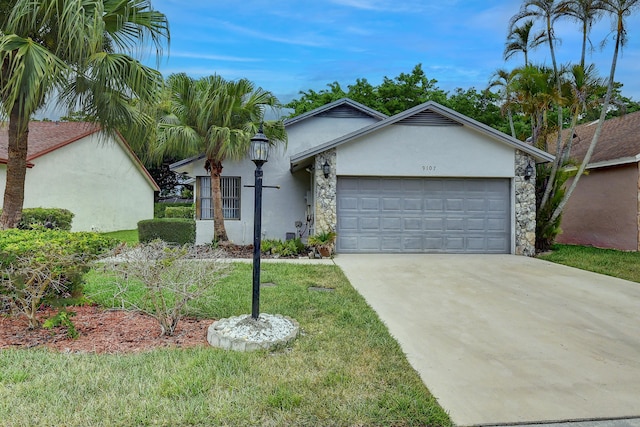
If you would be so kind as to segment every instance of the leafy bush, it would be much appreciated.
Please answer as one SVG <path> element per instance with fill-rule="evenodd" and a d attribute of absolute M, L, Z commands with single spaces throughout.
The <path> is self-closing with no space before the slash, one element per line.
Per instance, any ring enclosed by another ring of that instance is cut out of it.
<path fill-rule="evenodd" d="M 59 208 L 27 208 L 22 210 L 22 216 L 18 226 L 19 229 L 49 228 L 69 231 L 71 229 L 72 221 L 74 214 L 68 210 Z M 0 215 L 2 211 L 0 208 Z"/>
<path fill-rule="evenodd" d="M 170 207 L 194 207 L 193 203 L 155 203 L 154 206 L 154 218 L 164 218 L 165 216 L 166 209 Z"/>
<path fill-rule="evenodd" d="M 266 239 L 261 242 L 261 251 L 264 253 L 281 256 L 283 257 L 294 256 L 302 254 L 306 249 L 300 238 L 295 238 L 283 242 L 283 241 L 275 239 Z"/>
<path fill-rule="evenodd" d="M 196 231 L 195 220 L 191 219 L 177 218 L 157 218 L 155 219 L 138 221 L 138 234 L 140 243 L 147 243 L 159 239 L 169 243 L 184 244 L 191 244 L 195 243 Z"/>
<path fill-rule="evenodd" d="M 191 301 L 201 296 L 228 274 L 231 267 L 229 263 L 219 262 L 220 254 L 213 254 L 214 259 L 199 259 L 198 251 L 191 245 L 172 247 L 160 240 L 154 240 L 148 244 L 144 244 L 111 258 L 105 265 L 106 269 L 116 273 L 116 278 L 120 296 L 127 295 L 128 291 L 142 284 L 144 288 L 141 306 L 137 306 L 131 301 L 122 300 L 122 306 L 133 306 L 148 313 L 158 321 L 163 335 L 173 335 L 179 321 Z"/>
<path fill-rule="evenodd" d="M 58 230 L 24 230 L 13 229 L 0 232 L 0 270 L 4 272 L 4 278 L 8 280 L 9 270 L 13 274 L 30 275 L 29 270 L 34 274 L 46 274 L 53 275 L 49 279 L 52 283 L 42 297 L 58 297 L 68 294 L 78 296 L 81 292 L 82 275 L 87 271 L 89 262 L 95 259 L 101 254 L 116 246 L 117 242 L 113 239 L 96 233 L 82 232 L 73 232 Z M 6 282 L 6 286 L 15 286 L 14 282 Z"/>
<path fill-rule="evenodd" d="M 195 208 L 192 206 L 188 207 L 167 207 L 165 210 L 165 218 L 184 218 L 191 219 L 195 218 Z"/>

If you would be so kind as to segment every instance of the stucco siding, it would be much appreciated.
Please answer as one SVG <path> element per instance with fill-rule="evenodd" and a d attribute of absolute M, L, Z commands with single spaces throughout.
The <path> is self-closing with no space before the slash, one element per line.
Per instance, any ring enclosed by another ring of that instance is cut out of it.
<path fill-rule="evenodd" d="M 500 177 L 509 178 L 514 176 L 514 149 L 461 126 L 434 126 L 428 127 L 418 126 L 392 125 L 372 134 L 367 135 L 344 144 L 337 148 L 337 175 L 360 176 L 394 176 L 417 177 L 427 176 L 442 177 Z"/>
<path fill-rule="evenodd" d="M 341 118 L 319 117 L 312 117 L 300 122 L 287 127 L 288 141 L 288 155 L 298 153 L 330 141 L 377 122 L 377 120 L 372 118 Z"/>
<path fill-rule="evenodd" d="M 613 248 L 623 250 L 638 250 L 638 165 L 634 164 L 611 168 L 591 169 L 588 174 L 581 177 L 577 187 L 570 199 L 564 212 L 561 225 L 562 231 L 557 240 L 559 243 L 589 245 L 605 248 Z"/>
<path fill-rule="evenodd" d="M 28 169 L 25 181 L 25 196 L 24 207 L 66 208 L 75 214 L 72 225 L 72 231 L 111 231 L 136 228 L 138 220 L 153 218 L 154 189 L 133 160 L 117 142 L 100 138 L 96 133 L 33 160 L 34 167 Z M 6 166 L 3 166 L 2 191 L 4 191 Z"/>
<path fill-rule="evenodd" d="M 296 233 L 296 221 L 302 222 L 304 228 L 307 213 L 306 196 L 310 188 L 310 174 L 304 170 L 292 174 L 289 169 L 288 156 L 282 156 L 283 147 L 274 148 L 270 154 L 269 161 L 263 165 L 263 186 L 280 186 L 280 188 L 263 188 L 262 225 L 263 238 L 272 238 L 284 240 L 287 233 Z M 223 162 L 222 176 L 241 177 L 241 209 L 240 220 L 225 220 L 225 227 L 230 240 L 238 244 L 248 244 L 253 242 L 253 234 L 254 188 L 245 185 L 254 186 L 255 165 L 248 158 L 240 161 L 227 161 Z M 213 220 L 198 220 L 197 225 L 197 244 L 204 244 L 211 243 L 213 236 Z M 188 165 L 179 171 L 186 171 L 189 176 L 207 176 L 203 159 Z"/>

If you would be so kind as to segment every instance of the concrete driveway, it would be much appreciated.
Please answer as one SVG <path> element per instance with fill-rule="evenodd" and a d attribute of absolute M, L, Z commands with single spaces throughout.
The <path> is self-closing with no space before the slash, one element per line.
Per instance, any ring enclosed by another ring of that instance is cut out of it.
<path fill-rule="evenodd" d="M 409 360 L 430 390 L 457 425 L 506 424 L 595 419 L 640 418 L 640 284 L 621 280 L 530 258 L 507 255 L 345 255 L 334 258 L 353 285 L 377 312 L 401 345 Z"/>

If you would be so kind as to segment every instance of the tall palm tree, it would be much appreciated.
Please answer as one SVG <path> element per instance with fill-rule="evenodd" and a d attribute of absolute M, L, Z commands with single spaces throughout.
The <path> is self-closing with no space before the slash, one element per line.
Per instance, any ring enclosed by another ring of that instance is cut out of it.
<path fill-rule="evenodd" d="M 611 100 L 614 85 L 615 73 L 620 50 L 626 44 L 627 38 L 627 33 L 626 18 L 630 16 L 637 11 L 640 6 L 640 0 L 602 0 L 602 9 L 612 17 L 615 31 L 614 38 L 614 48 L 609 75 L 607 83 L 607 89 L 598 124 L 584 158 L 571 185 L 567 190 L 563 199 L 553 213 L 551 219 L 554 220 L 560 216 L 568 200 L 574 191 L 592 156 L 600 136 L 602 129 Z"/>
<path fill-rule="evenodd" d="M 534 22 L 532 19 L 528 19 L 520 26 L 512 26 L 507 37 L 507 40 L 503 56 L 505 60 L 509 59 L 515 54 L 522 51 L 524 58 L 525 66 L 529 65 L 528 52 L 541 44 L 546 42 L 546 32 L 541 32 L 532 36 L 531 32 Z"/>
<path fill-rule="evenodd" d="M 272 93 L 256 87 L 248 80 L 228 81 L 217 75 L 202 78 L 197 80 L 183 73 L 172 75 L 166 80 L 171 99 L 170 113 L 160 118 L 158 126 L 157 145 L 154 150 L 157 157 L 168 154 L 185 156 L 204 153 L 206 157 L 205 167 L 211 179 L 211 189 L 214 212 L 214 240 L 219 241 L 228 241 L 222 207 L 221 176 L 224 161 L 228 159 L 241 159 L 247 155 L 251 138 L 256 132 L 262 120 L 265 107 L 279 108 L 279 101 Z M 281 121 L 264 123 L 264 132 L 272 143 L 286 142 L 286 133 Z"/>
<path fill-rule="evenodd" d="M 0 218 L 0 229 L 15 227 L 20 219 L 24 198 L 29 119 L 53 92 L 58 92 L 60 103 L 71 109 L 80 109 L 96 119 L 106 131 L 137 122 L 143 119 L 130 104 L 132 97 L 150 102 L 157 94 L 162 82 L 160 74 L 131 57 L 149 39 L 160 56 L 163 44 L 170 39 L 167 18 L 153 9 L 150 0 L 14 0 L 8 18 L 0 32 L 0 115 L 9 118 L 9 146 L 3 212 Z"/>
<path fill-rule="evenodd" d="M 590 42 L 588 36 L 594 23 L 598 21 L 602 16 L 604 12 L 604 3 L 599 0 L 567 0 L 562 2 L 560 7 L 564 12 L 565 15 L 580 23 L 582 32 L 582 44 L 580 65 L 585 68 L 585 60 L 587 43 Z"/>

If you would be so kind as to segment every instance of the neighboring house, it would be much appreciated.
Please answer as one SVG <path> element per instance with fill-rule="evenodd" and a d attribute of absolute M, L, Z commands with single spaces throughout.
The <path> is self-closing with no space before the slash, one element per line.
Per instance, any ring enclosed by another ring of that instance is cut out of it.
<path fill-rule="evenodd" d="M 561 222 L 562 233 L 558 237 L 557 241 L 561 243 L 587 245 L 624 250 L 640 251 L 640 112 L 635 112 L 606 121 L 593 155 L 587 167 L 587 174 L 581 177 L 575 190 L 569 200 Z M 579 160 L 583 159 L 597 127 L 597 121 L 579 126 L 575 129 L 572 151 L 572 157 Z"/>
<path fill-rule="evenodd" d="M 72 231 L 111 231 L 137 228 L 137 221 L 153 218 L 154 192 L 159 190 L 158 186 L 121 136 L 106 137 L 95 124 L 77 122 L 31 122 L 29 128 L 28 152 L 24 207 L 66 208 L 75 214 L 72 224 Z M 0 127 L 0 194 L 5 194 L 8 137 L 6 124 Z M 0 208 L 3 201 L 0 195 Z"/>
<path fill-rule="evenodd" d="M 263 232 L 265 237 L 281 239 L 294 236 L 306 237 L 316 231 L 333 230 L 338 234 L 337 253 L 405 252 L 410 253 L 512 253 L 533 255 L 535 236 L 535 177 L 524 178 L 527 165 L 553 160 L 552 156 L 436 103 L 428 102 L 391 117 L 348 99 L 342 99 L 285 121 L 289 144 L 275 148 L 264 166 L 264 185 L 279 185 L 280 189 L 265 188 L 263 192 Z M 244 186 L 253 184 L 255 167 L 249 159 L 237 162 L 225 161 L 222 182 L 225 224 L 230 239 L 241 244 L 252 243 L 254 190 Z M 211 243 L 213 231 L 209 177 L 204 167 L 205 157 L 200 156 L 172 164 L 171 169 L 195 178 L 195 195 L 197 210 L 197 242 Z"/>

